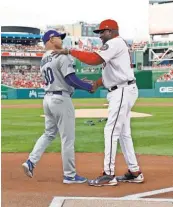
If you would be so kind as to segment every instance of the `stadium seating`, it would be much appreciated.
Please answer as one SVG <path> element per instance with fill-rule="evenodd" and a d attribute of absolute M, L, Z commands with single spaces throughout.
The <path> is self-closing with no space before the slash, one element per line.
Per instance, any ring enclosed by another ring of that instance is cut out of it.
<path fill-rule="evenodd" d="M 17 88 L 43 88 L 44 86 L 44 82 L 40 73 L 39 68 L 35 68 L 34 66 L 34 70 L 32 67 L 30 70 L 23 69 L 19 69 L 17 70 L 13 68 L 1 68 L 1 83 L 3 84 Z"/>
<path fill-rule="evenodd" d="M 30 45 L 26 46 L 28 45 L 17 45 L 13 44 L 15 45 L 11 44 L 2 44 L 1 47 L 1 51 L 7 51 L 18 52 L 20 51 L 27 52 L 31 51 L 29 52 L 35 51 L 33 52 L 40 51 L 44 51 L 44 48 L 43 47 L 38 45 L 32 45 L 34 46 Z"/>
<path fill-rule="evenodd" d="M 29 66 L 13 66 L 9 67 L 6 65 L 7 66 L 2 66 L 1 69 L 2 84 L 18 88 L 42 88 L 44 87 L 44 83 L 40 73 L 39 67 L 33 66 L 29 68 L 26 68 Z M 67 48 L 73 48 L 91 51 L 99 49 L 102 44 L 100 39 L 98 38 L 93 38 L 87 37 L 78 39 L 78 41 L 75 41 L 75 46 L 72 42 L 72 39 L 69 37 L 67 37 L 62 45 Z M 31 52 L 43 51 L 44 53 L 44 47 L 39 45 L 33 45 L 29 46 L 25 45 L 7 44 L 2 44 L 1 47 L 1 51 L 9 51 L 16 52 L 21 51 L 26 52 L 33 51 Z M 157 81 L 168 81 L 173 80 L 173 65 L 167 64 L 163 65 L 158 65 L 153 62 L 153 65 L 148 67 L 148 66 L 144 67 L 144 70 L 158 70 L 158 71 L 166 69 L 167 72 L 170 68 L 170 72 L 166 73 L 160 77 L 159 77 Z M 133 43 L 129 45 L 130 49 L 130 51 L 134 52 L 136 50 L 144 50 L 145 47 L 150 46 L 150 47 L 155 46 L 159 46 L 167 44 L 172 45 L 173 45 L 173 42 L 156 42 L 152 41 L 154 42 L 145 42 Z M 80 66 L 81 68 L 80 72 L 83 73 L 99 73 L 101 70 L 101 65 L 100 67 Z M 74 59 L 74 64 L 75 66 L 76 62 Z M 79 66 L 81 63 L 77 65 Z"/>
<path fill-rule="evenodd" d="M 147 43 L 147 46 L 152 48 L 155 47 L 170 47 L 171 46 L 172 48 L 173 44 L 173 41 L 163 41 L 165 42 L 158 41 L 154 41 L 150 43 Z"/>
<path fill-rule="evenodd" d="M 172 68 L 169 72 L 164 74 L 157 79 L 157 82 L 161 82 L 164 81 L 162 82 L 169 81 L 173 81 L 173 70 Z"/>
<path fill-rule="evenodd" d="M 137 43 L 133 43 L 131 47 L 132 52 L 133 51 L 138 50 L 143 50 L 144 48 L 147 44 L 147 42 L 141 42 Z"/>

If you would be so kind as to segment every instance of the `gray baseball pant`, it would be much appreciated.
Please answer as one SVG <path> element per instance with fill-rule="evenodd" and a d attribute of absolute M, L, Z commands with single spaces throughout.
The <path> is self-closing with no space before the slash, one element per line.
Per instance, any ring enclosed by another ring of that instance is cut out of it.
<path fill-rule="evenodd" d="M 49 94 L 45 95 L 43 102 L 43 105 L 45 117 L 45 132 L 37 141 L 32 151 L 29 156 L 29 158 L 34 164 L 35 165 L 40 159 L 45 150 L 56 137 L 56 134 L 59 132 L 61 140 L 61 148 L 62 160 L 64 176 L 74 177 L 76 173 L 75 166 L 75 154 L 74 150 L 75 134 L 75 112 L 72 100 L 68 94 L 64 93 L 62 94 L 64 95 L 59 95 Z"/>

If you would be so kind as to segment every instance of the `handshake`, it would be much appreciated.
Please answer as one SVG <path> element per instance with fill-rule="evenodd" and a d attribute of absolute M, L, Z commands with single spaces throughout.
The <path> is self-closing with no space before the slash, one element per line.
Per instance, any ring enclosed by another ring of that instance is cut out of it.
<path fill-rule="evenodd" d="M 88 92 L 90 93 L 94 93 L 97 89 L 99 87 L 97 83 L 97 81 L 86 79 L 88 78 L 85 78 L 81 79 L 81 80 L 92 85 L 92 89 Z"/>
<path fill-rule="evenodd" d="M 81 81 L 88 83 L 92 85 L 92 87 L 90 91 L 88 92 L 90 93 L 94 93 L 100 85 L 99 85 L 97 81 L 90 80 L 86 78 L 84 78 L 80 80 L 83 80 Z M 65 55 L 66 55 L 70 54 L 70 50 L 66 49 L 58 49 L 60 50 L 56 50 L 51 53 L 55 58 L 62 54 Z"/>

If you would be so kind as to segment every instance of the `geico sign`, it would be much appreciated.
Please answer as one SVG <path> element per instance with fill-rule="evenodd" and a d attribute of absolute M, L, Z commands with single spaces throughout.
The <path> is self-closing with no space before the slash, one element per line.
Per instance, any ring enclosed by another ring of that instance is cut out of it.
<path fill-rule="evenodd" d="M 160 87 L 159 89 L 160 93 L 173 93 L 173 87 Z"/>

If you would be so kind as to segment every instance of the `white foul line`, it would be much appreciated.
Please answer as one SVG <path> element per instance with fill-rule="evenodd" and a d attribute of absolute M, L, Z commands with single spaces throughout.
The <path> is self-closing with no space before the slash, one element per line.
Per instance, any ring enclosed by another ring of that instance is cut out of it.
<path fill-rule="evenodd" d="M 133 198 L 117 197 L 112 198 L 108 197 L 110 198 L 94 197 L 54 197 L 54 198 L 49 206 L 50 207 L 62 207 L 64 203 L 65 200 L 103 200 L 120 201 L 118 200 L 125 201 L 145 201 L 150 202 L 148 201 L 155 202 L 173 202 L 173 199 L 169 199 L 153 198 Z"/>
<path fill-rule="evenodd" d="M 173 192 L 173 187 L 169 187 L 171 188 L 168 188 L 157 190 L 141 193 L 131 195 L 122 197 L 112 197 L 114 198 L 109 197 L 105 198 L 107 197 L 102 198 L 104 197 L 57 197 L 59 196 L 54 197 L 49 207 L 62 207 L 66 199 L 67 200 L 106 200 L 119 201 L 117 200 L 126 201 L 145 201 L 162 202 L 173 202 L 173 199 L 159 198 L 144 198 L 142 197 L 149 196 L 150 196 L 162 193 Z"/>
<path fill-rule="evenodd" d="M 171 188 L 168 188 L 157 190 L 147 192 L 135 194 L 126 196 L 123 198 L 139 198 L 143 197 L 150 196 L 163 193 L 172 192 L 173 192 L 173 187 L 169 187 Z"/>

